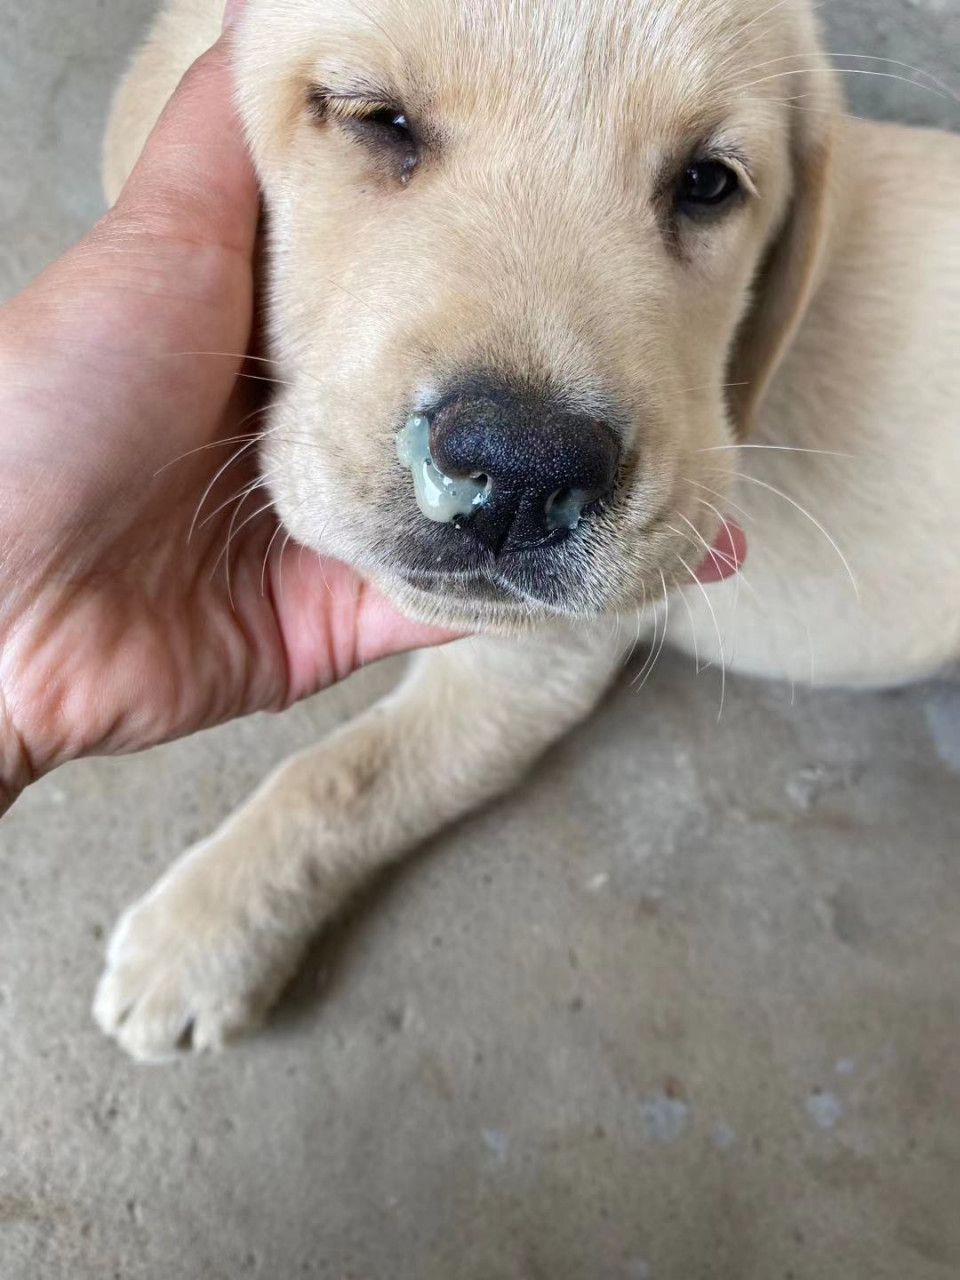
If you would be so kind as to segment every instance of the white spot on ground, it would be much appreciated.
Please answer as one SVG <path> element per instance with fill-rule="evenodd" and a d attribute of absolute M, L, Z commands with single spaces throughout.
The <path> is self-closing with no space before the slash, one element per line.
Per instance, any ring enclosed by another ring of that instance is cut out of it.
<path fill-rule="evenodd" d="M 509 1147 L 509 1139 L 499 1131 L 483 1129 L 481 1134 L 484 1145 L 493 1156 L 498 1164 L 506 1163 Z"/>
<path fill-rule="evenodd" d="M 737 1135 L 730 1125 L 723 1121 L 719 1121 L 713 1128 L 711 1132 L 711 1140 L 715 1148 L 724 1152 L 732 1149 L 737 1144 Z"/>
<path fill-rule="evenodd" d="M 588 882 L 587 887 L 591 892 L 598 892 L 605 888 L 609 883 L 610 879 L 609 873 L 600 873 L 591 878 Z"/>
<path fill-rule="evenodd" d="M 688 1105 L 681 1100 L 662 1093 L 653 1096 L 641 1104 L 640 1111 L 648 1134 L 654 1142 L 664 1144 L 673 1142 L 681 1137 L 686 1127 L 689 1111 Z"/>
<path fill-rule="evenodd" d="M 840 766 L 824 764 L 816 764 L 800 770 L 786 784 L 787 795 L 797 808 L 805 812 L 810 812 L 828 795 L 846 789 L 855 779 L 853 770 Z"/>
<path fill-rule="evenodd" d="M 856 1068 L 855 1060 L 849 1058 L 845 1058 L 837 1061 L 835 1068 L 837 1074 L 845 1076 L 852 1075 Z"/>
<path fill-rule="evenodd" d="M 820 1130 L 829 1131 L 835 1128 L 843 1114 L 843 1107 L 839 1099 L 830 1091 L 815 1090 L 808 1097 L 806 1101 L 806 1111 L 813 1122 Z"/>

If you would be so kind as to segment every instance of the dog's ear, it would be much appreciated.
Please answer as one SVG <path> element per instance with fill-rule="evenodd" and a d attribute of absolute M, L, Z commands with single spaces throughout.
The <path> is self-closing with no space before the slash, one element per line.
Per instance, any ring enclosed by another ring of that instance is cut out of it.
<path fill-rule="evenodd" d="M 738 331 L 730 366 L 730 403 L 734 427 L 741 438 L 747 435 L 777 369 L 799 327 L 821 276 L 833 211 L 833 166 L 840 94 L 835 75 L 813 54 L 809 65 L 815 68 L 795 77 L 800 87 L 791 89 L 801 100 L 797 107 L 786 107 L 791 116 L 790 148 L 793 178 L 792 192 L 785 218 L 766 252 L 753 285 L 752 303 Z"/>

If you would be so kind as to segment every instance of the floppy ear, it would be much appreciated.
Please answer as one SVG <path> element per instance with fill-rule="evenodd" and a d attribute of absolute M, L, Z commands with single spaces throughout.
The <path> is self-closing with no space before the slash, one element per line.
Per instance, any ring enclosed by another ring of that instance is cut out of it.
<path fill-rule="evenodd" d="M 832 219 L 832 179 L 839 91 L 835 75 L 823 66 L 790 79 L 792 95 L 802 98 L 796 107 L 785 107 L 792 118 L 790 144 L 794 186 L 785 218 L 766 252 L 753 286 L 753 302 L 738 331 L 730 364 L 731 410 L 736 432 L 741 439 L 748 434 L 775 373 L 796 334 L 821 278 Z M 809 66 L 819 60 L 815 52 Z"/>

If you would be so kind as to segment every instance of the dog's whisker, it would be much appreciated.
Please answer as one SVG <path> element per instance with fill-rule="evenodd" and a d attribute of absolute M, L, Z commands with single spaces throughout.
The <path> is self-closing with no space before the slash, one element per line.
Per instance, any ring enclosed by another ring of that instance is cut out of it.
<path fill-rule="evenodd" d="M 694 451 L 698 454 L 717 453 L 721 452 L 756 451 L 823 456 L 851 460 L 858 460 L 856 456 L 851 454 L 817 449 L 796 447 L 738 443 L 730 445 L 708 447 Z"/>
<path fill-rule="evenodd" d="M 194 357 L 216 359 L 228 359 L 246 362 L 250 361 L 285 367 L 285 362 L 269 357 L 223 351 L 188 350 L 184 351 L 161 353 L 155 358 L 183 358 Z M 279 378 L 249 373 L 238 370 L 235 377 L 282 386 L 296 386 L 296 381 L 291 378 Z M 323 380 L 302 367 L 297 367 L 297 379 L 304 378 L 322 387 Z M 352 294 L 336 281 L 331 279 L 328 283 L 346 292 L 359 303 L 376 315 L 372 308 L 356 295 Z"/>
<path fill-rule="evenodd" d="M 199 530 L 203 528 L 240 498 L 244 498 L 257 489 L 265 486 L 267 477 L 259 473 L 239 490 L 221 502 L 212 512 L 208 514 L 198 526 Z"/>
<path fill-rule="evenodd" d="M 725 705 L 726 687 L 726 660 L 724 646 L 721 631 L 715 609 L 704 586 L 686 561 L 678 555 L 680 562 L 701 594 L 712 619 L 716 634 L 721 666 L 721 686 L 720 703 L 718 715 L 718 724 L 722 718 Z"/>
<path fill-rule="evenodd" d="M 894 73 L 874 71 L 861 68 L 832 68 L 830 74 L 871 77 L 896 81 L 911 85 L 946 101 L 952 101 L 951 95 L 914 79 Z M 734 86 L 735 91 L 739 92 L 781 79 L 793 76 L 808 75 L 823 68 L 809 67 L 780 72 L 745 83 Z"/>
<path fill-rule="evenodd" d="M 217 439 L 191 449 L 162 465 L 154 474 L 156 478 L 175 465 L 201 453 L 229 445 L 246 441 L 251 444 L 260 443 L 272 437 L 283 443 L 298 444 L 305 447 L 312 446 L 318 447 L 315 441 L 308 437 L 302 439 L 287 434 L 281 435 L 277 434 L 283 429 L 281 423 L 256 432 L 247 432 Z M 238 425 L 242 426 L 260 414 L 266 413 L 270 406 L 262 406 L 245 417 Z"/>
<path fill-rule="evenodd" d="M 799 112 L 822 115 L 838 120 L 842 119 L 860 123 L 870 123 L 870 117 L 861 115 L 851 111 L 832 108 L 816 107 L 802 104 L 798 101 L 786 100 L 780 100 L 782 105 L 788 109 Z M 763 102 L 763 99 L 746 98 L 742 101 L 753 102 Z"/>
<path fill-rule="evenodd" d="M 218 358 L 245 361 L 249 360 L 262 361 L 269 363 L 279 363 L 264 357 L 258 357 L 227 352 L 209 351 L 179 351 L 160 354 L 157 358 Z M 293 385 L 289 380 L 249 373 L 238 370 L 235 375 L 238 378 L 286 386 Z"/>
<path fill-rule="evenodd" d="M 232 438 L 231 442 L 236 440 L 247 441 L 223 465 L 215 474 L 202 495 L 193 519 L 187 541 L 189 545 L 196 528 L 202 509 L 215 485 L 225 472 L 249 450 L 269 435 L 273 429 L 265 431 L 242 433 Z M 171 466 L 199 451 L 214 446 L 221 442 L 210 442 L 209 445 L 201 446 L 199 450 L 190 451 L 165 466 Z M 238 424 L 241 428 L 264 411 L 262 407 L 246 415 Z"/>
<path fill-rule="evenodd" d="M 285 554 L 288 546 L 293 539 L 293 533 L 287 530 L 286 535 L 280 549 L 278 556 L 278 600 L 282 600 L 283 590 L 283 569 L 285 561 Z"/>
<path fill-rule="evenodd" d="M 270 554 L 275 544 L 277 539 L 284 530 L 284 525 L 278 521 L 276 527 L 271 537 L 268 542 L 263 559 L 260 578 L 260 590 L 261 598 L 264 598 L 266 594 L 266 583 L 267 571 Z"/>
<path fill-rule="evenodd" d="M 314 554 L 317 560 L 319 571 L 320 569 L 321 579 L 328 594 L 332 596 L 333 592 L 326 574 L 325 567 L 325 558 L 321 552 L 315 549 Z M 326 524 L 321 530 L 318 540 L 321 544 L 326 530 Z"/>
<path fill-rule="evenodd" d="M 664 625 L 657 657 L 654 663 L 655 668 L 665 647 L 669 626 L 670 600 L 669 594 L 663 570 L 659 569 L 658 571 L 662 586 L 664 605 Z"/>
<path fill-rule="evenodd" d="M 728 507 L 736 511 L 747 524 L 755 523 L 755 518 L 740 505 L 710 487 L 684 477 L 685 482 L 691 486 L 712 494 L 721 500 Z M 757 599 L 757 593 L 750 579 L 741 567 L 736 579 L 734 605 L 734 620 L 738 608 L 741 585 L 748 591 L 753 599 Z M 800 618 L 807 640 L 807 647 L 811 672 L 815 672 L 815 658 L 812 637 L 809 626 L 805 618 Z M 697 500 L 723 519 L 719 509 L 705 499 L 699 498 Z M 781 563 L 767 547 L 765 554 L 775 567 Z M 812 678 L 810 687 L 814 687 Z M 788 573 L 783 580 L 788 578 Z"/>
<path fill-rule="evenodd" d="M 202 510 L 208 498 L 218 482 L 228 469 L 241 459 L 253 446 L 257 441 L 256 437 L 240 447 L 216 472 L 208 484 L 199 502 L 188 533 L 187 544 L 190 545 L 198 524 Z"/>
<path fill-rule="evenodd" d="M 750 383 L 742 382 L 733 382 L 717 385 L 712 382 L 695 385 L 677 389 L 674 394 L 679 395 L 688 394 L 700 391 L 724 390 L 749 387 Z M 646 386 L 655 388 L 657 384 L 648 384 Z"/>
<path fill-rule="evenodd" d="M 613 623 L 613 627 L 611 635 L 614 645 L 618 645 L 622 629 L 622 616 L 620 610 L 616 609 L 614 614 Z"/>
<path fill-rule="evenodd" d="M 196 447 L 181 454 L 164 464 L 154 472 L 154 478 L 158 477 L 166 471 L 181 462 L 207 451 L 233 444 L 249 441 L 259 440 L 265 436 L 266 432 L 250 432 L 242 434 L 221 438 Z"/>
<path fill-rule="evenodd" d="M 847 120 L 864 123 L 871 123 L 870 118 L 839 106 L 808 106 L 805 101 L 814 95 L 805 93 L 790 96 L 770 98 L 772 97 L 740 95 L 740 101 L 766 107 L 773 105 L 796 111 L 822 115 L 835 120 Z"/>
<path fill-rule="evenodd" d="M 653 660 L 657 650 L 660 633 L 660 612 L 656 598 L 653 598 L 653 592 L 651 591 L 650 607 L 653 615 L 653 633 L 650 650 L 645 661 L 637 675 L 631 683 L 631 687 L 639 691 L 646 682 L 644 678 Z M 642 583 L 644 608 L 647 608 L 647 594 L 646 583 Z"/>
<path fill-rule="evenodd" d="M 646 681 L 645 676 L 652 662 L 659 638 L 660 615 L 655 604 L 653 610 L 653 617 L 654 627 L 650 650 L 639 672 L 631 682 L 631 688 L 639 693 Z"/>
<path fill-rule="evenodd" d="M 202 452 L 217 448 L 232 443 L 247 442 L 248 448 L 260 442 L 275 432 L 279 428 L 275 427 L 253 432 L 241 432 L 237 434 L 212 441 L 181 454 L 159 468 L 154 474 L 155 478 L 171 467 Z M 246 415 L 237 425 L 242 427 L 266 411 L 267 406 L 261 406 Z"/>
<path fill-rule="evenodd" d="M 941 90 L 960 103 L 960 95 L 948 84 L 928 70 L 901 60 L 870 54 L 829 51 L 823 51 L 822 56 L 828 58 L 844 59 L 852 61 L 867 61 L 900 68 L 914 74 L 927 77 L 935 87 Z M 795 61 L 808 56 L 800 53 L 769 59 L 744 69 L 741 74 L 748 74 L 788 61 Z M 842 70 L 842 68 L 831 68 L 831 70 Z"/>
<path fill-rule="evenodd" d="M 790 0 L 777 0 L 771 6 L 757 15 L 743 26 L 738 29 L 737 36 L 737 47 L 743 49 L 742 39 L 746 32 L 766 19 L 790 2 Z"/>
<path fill-rule="evenodd" d="M 729 561 L 730 565 L 737 568 L 734 590 L 734 617 L 738 606 L 741 587 L 745 588 L 754 600 L 758 600 L 758 594 L 743 567 L 736 564 L 732 557 L 728 557 L 714 548 L 714 553 L 724 562 Z M 684 483 L 710 493 L 720 499 L 729 508 L 735 511 L 747 523 L 754 523 L 754 517 L 741 506 L 724 495 L 715 490 L 684 477 Z M 732 540 L 729 522 L 717 506 L 698 496 L 696 501 L 711 511 L 721 522 Z"/>
<path fill-rule="evenodd" d="M 326 278 L 326 282 L 352 299 L 377 320 L 387 319 L 393 322 L 397 321 L 397 314 L 381 306 L 378 310 L 362 297 L 338 281 L 331 278 Z"/>
<path fill-rule="evenodd" d="M 652 652 L 652 660 L 637 689 L 638 694 L 646 686 L 662 654 L 665 645 L 669 624 L 669 593 L 663 569 L 658 569 L 659 574 L 662 585 L 662 600 L 664 608 L 663 624 L 659 643 Z"/>
<path fill-rule="evenodd" d="M 743 585 L 749 590 L 752 597 L 756 600 L 756 594 L 742 567 L 736 563 L 733 559 L 712 548 L 712 554 L 719 557 L 724 562 L 729 561 L 730 567 L 736 569 L 731 629 L 733 634 L 735 650 L 737 636 L 737 626 L 741 589 Z M 718 508 L 708 501 L 700 497 L 696 497 L 697 503 L 710 511 L 717 517 L 733 545 L 733 535 L 728 520 Z M 735 655 L 731 652 L 730 661 L 732 666 Z"/>
<path fill-rule="evenodd" d="M 741 57 L 745 50 L 753 47 L 769 33 L 769 25 L 760 28 L 750 39 L 743 41 L 742 36 L 751 28 L 761 23 L 786 4 L 790 0 L 780 0 L 748 23 L 737 33 L 738 37 L 730 55 L 730 59 Z M 817 11 L 822 8 L 825 0 L 816 0 L 810 6 L 813 11 Z"/>
<path fill-rule="evenodd" d="M 816 517 L 801 504 L 778 488 L 758 478 L 744 473 L 733 472 L 737 478 L 756 485 L 787 502 L 809 521 L 825 538 L 840 560 L 850 580 L 857 600 L 861 600 L 861 592 L 855 576 L 846 557 L 833 537 Z"/>
<path fill-rule="evenodd" d="M 254 381 L 271 385 L 290 386 L 296 385 L 292 381 L 285 379 L 281 379 L 269 376 L 238 371 L 235 376 L 239 379 L 243 379 L 249 381 Z"/>
<path fill-rule="evenodd" d="M 680 597 L 684 604 L 690 625 L 690 632 L 694 649 L 695 667 L 697 677 L 699 677 L 702 669 L 700 659 L 696 625 L 694 619 L 692 610 L 685 592 L 678 583 L 675 575 L 670 575 L 674 590 Z"/>
<path fill-rule="evenodd" d="M 219 358 L 273 364 L 282 363 L 273 358 L 245 353 L 226 351 L 194 350 L 182 351 L 163 353 L 163 358 L 181 358 L 192 357 Z"/>
<path fill-rule="evenodd" d="M 755 522 L 755 517 L 749 513 L 741 506 L 721 492 L 699 482 L 683 477 L 685 483 L 709 493 L 718 498 L 725 506 L 734 511 L 749 523 Z M 713 511 L 717 511 L 717 507 L 713 507 Z"/>
<path fill-rule="evenodd" d="M 224 560 L 228 598 L 231 610 L 235 611 L 235 604 L 233 595 L 231 573 L 230 547 L 234 539 L 245 528 L 258 518 L 274 508 L 271 501 L 258 508 L 237 525 L 236 521 L 240 511 L 250 494 L 246 494 L 236 508 L 231 519 L 225 544 L 218 556 L 211 572 L 211 578 L 215 574 L 220 562 Z"/>
<path fill-rule="evenodd" d="M 637 615 L 636 635 L 627 657 L 625 666 L 631 665 L 641 642 L 644 615 L 646 611 L 646 584 L 641 582 L 642 596 L 642 600 Z"/>
<path fill-rule="evenodd" d="M 677 515 L 692 531 L 697 541 L 694 545 L 701 544 L 716 568 L 720 570 L 722 566 L 729 567 L 737 564 L 733 557 L 726 555 L 710 545 L 702 534 L 683 512 L 678 511 Z M 723 526 L 731 541 L 731 545 L 734 545 L 732 533 L 728 522 L 723 519 Z"/>

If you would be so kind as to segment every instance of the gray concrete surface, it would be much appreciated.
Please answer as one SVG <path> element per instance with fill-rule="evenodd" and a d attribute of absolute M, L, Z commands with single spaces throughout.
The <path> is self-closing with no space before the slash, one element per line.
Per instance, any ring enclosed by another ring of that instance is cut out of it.
<path fill-rule="evenodd" d="M 104 936 L 117 910 L 238 801 L 273 762 L 368 701 L 396 675 L 385 667 L 286 717 L 238 725 L 131 761 L 78 764 L 36 788 L 0 826 L 0 1245 L 1 1280 L 291 1280 L 304 1275 L 333 1280 L 949 1280 L 960 1272 L 960 687 L 951 684 L 859 697 L 734 684 L 720 727 L 714 679 L 668 659 L 640 697 L 624 682 L 590 724 L 552 754 L 523 792 L 439 840 L 358 909 L 352 922 L 320 946 L 268 1032 L 225 1057 L 156 1070 L 136 1069 L 98 1036 L 87 1015 Z M 95 156 L 110 87 L 151 5 L 141 0 L 0 0 L 0 292 L 8 292 L 83 229 L 99 209 Z M 960 87 L 959 0 L 835 0 L 825 8 L 836 51 L 876 53 L 922 66 Z M 895 81 L 851 78 L 857 110 L 960 124 L 957 107 Z"/>

